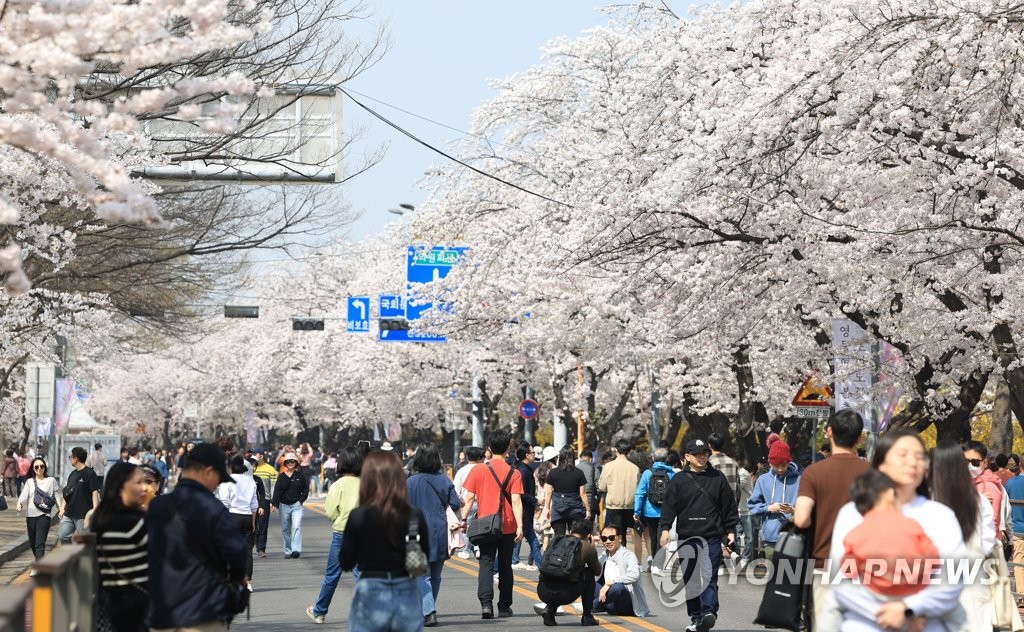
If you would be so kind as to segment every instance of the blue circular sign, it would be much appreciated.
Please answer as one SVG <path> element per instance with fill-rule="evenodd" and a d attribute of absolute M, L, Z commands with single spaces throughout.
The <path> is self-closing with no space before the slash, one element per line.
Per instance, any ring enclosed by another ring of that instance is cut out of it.
<path fill-rule="evenodd" d="M 527 419 L 533 419 L 537 417 L 539 410 L 539 404 L 535 401 L 531 399 L 524 399 L 519 406 L 519 413 L 522 418 Z"/>

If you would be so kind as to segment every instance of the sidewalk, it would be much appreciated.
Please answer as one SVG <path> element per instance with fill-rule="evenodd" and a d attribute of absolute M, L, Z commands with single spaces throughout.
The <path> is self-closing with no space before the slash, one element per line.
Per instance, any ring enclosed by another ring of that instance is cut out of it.
<path fill-rule="evenodd" d="M 29 547 L 24 513 L 20 515 L 15 511 L 16 499 L 8 498 L 8 509 L 0 512 L 0 566 L 26 552 Z M 56 523 L 51 528 L 52 538 L 56 538 Z"/>

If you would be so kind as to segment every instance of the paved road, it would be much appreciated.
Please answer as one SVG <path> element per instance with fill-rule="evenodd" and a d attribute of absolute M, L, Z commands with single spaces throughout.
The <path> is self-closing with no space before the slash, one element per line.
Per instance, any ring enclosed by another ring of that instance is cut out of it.
<path fill-rule="evenodd" d="M 283 558 L 277 516 L 272 516 L 267 558 L 255 563 L 253 605 L 250 620 L 237 619 L 231 630 L 263 629 L 292 630 L 317 628 L 304 614 L 305 606 L 312 604 L 318 593 L 330 540 L 330 526 L 319 504 L 309 503 L 304 520 L 302 557 L 296 560 Z M 456 559 L 448 561 L 444 572 L 438 607 L 440 629 L 449 628 L 465 630 L 536 630 L 541 622 L 531 606 L 538 600 L 535 591 L 537 575 L 517 570 L 513 610 L 517 615 L 509 619 L 481 620 L 476 595 L 476 561 Z M 681 631 L 689 622 L 683 609 L 667 608 L 659 602 L 649 574 L 642 577 L 654 616 L 645 619 L 608 616 L 598 617 L 604 629 L 620 631 Z M 715 630 L 733 632 L 760 630 L 751 624 L 763 589 L 741 581 L 734 585 L 722 585 L 720 594 L 722 606 L 721 619 Z M 347 629 L 346 620 L 352 594 L 353 580 L 347 573 L 342 579 L 326 620 L 330 630 Z M 578 626 L 578 618 L 566 615 L 558 618 L 559 624 Z"/>

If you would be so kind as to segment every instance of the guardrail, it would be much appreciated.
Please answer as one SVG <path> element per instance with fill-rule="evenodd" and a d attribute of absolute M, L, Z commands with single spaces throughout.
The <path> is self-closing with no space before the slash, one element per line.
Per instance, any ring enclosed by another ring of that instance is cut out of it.
<path fill-rule="evenodd" d="M 35 572 L 34 583 L 0 587 L 0 632 L 90 632 L 95 629 L 98 580 L 98 567 L 95 552 L 95 534 L 75 534 L 72 544 L 59 546 L 31 565 Z"/>

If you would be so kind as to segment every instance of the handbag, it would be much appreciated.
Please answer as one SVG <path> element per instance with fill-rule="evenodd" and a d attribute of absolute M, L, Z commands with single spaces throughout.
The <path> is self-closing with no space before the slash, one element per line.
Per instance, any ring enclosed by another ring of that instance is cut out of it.
<path fill-rule="evenodd" d="M 487 463 L 487 467 L 495 481 L 499 484 L 500 492 L 497 512 L 486 516 L 479 516 L 468 527 L 467 534 L 469 541 L 476 546 L 497 542 L 502 537 L 503 517 L 503 496 L 511 502 L 511 498 L 505 490 L 505 488 L 511 479 L 513 470 L 510 468 L 504 483 L 500 482 L 491 466 Z"/>
<path fill-rule="evenodd" d="M 790 523 L 780 532 L 772 562 L 772 576 L 766 584 L 754 624 L 785 629 L 795 632 L 801 629 L 801 622 L 803 610 L 809 589 L 808 579 L 813 572 L 814 562 L 810 557 L 811 539 L 809 531 L 797 529 Z M 782 564 L 787 566 L 785 571 L 779 571 Z"/>
<path fill-rule="evenodd" d="M 1002 553 L 1001 547 L 996 545 L 987 557 L 994 560 L 995 579 L 989 585 L 992 608 L 992 625 L 1001 630 L 1008 630 L 1012 632 L 1020 632 L 1024 630 L 1024 626 L 1012 592 L 1012 582 L 1006 561 Z"/>
<path fill-rule="evenodd" d="M 0 495 L 0 511 L 9 509 L 8 508 L 8 504 L 5 497 L 1 494 Z"/>
<path fill-rule="evenodd" d="M 409 527 L 406 537 L 405 567 L 410 577 L 418 577 L 426 574 L 429 569 L 427 557 L 422 548 L 420 542 L 420 536 L 418 532 L 418 520 L 415 508 L 411 508 Z"/>
<path fill-rule="evenodd" d="M 41 490 L 37 482 L 33 480 L 34 493 L 33 496 L 33 503 L 42 513 L 49 515 L 57 501 L 54 496 Z"/>
<path fill-rule="evenodd" d="M 457 551 L 466 546 L 467 542 L 466 535 L 461 532 L 461 520 L 452 509 L 450 505 L 446 502 L 440 491 L 429 483 L 424 483 L 434 491 L 445 510 L 447 525 L 447 545 L 448 557 L 450 557 Z"/>

